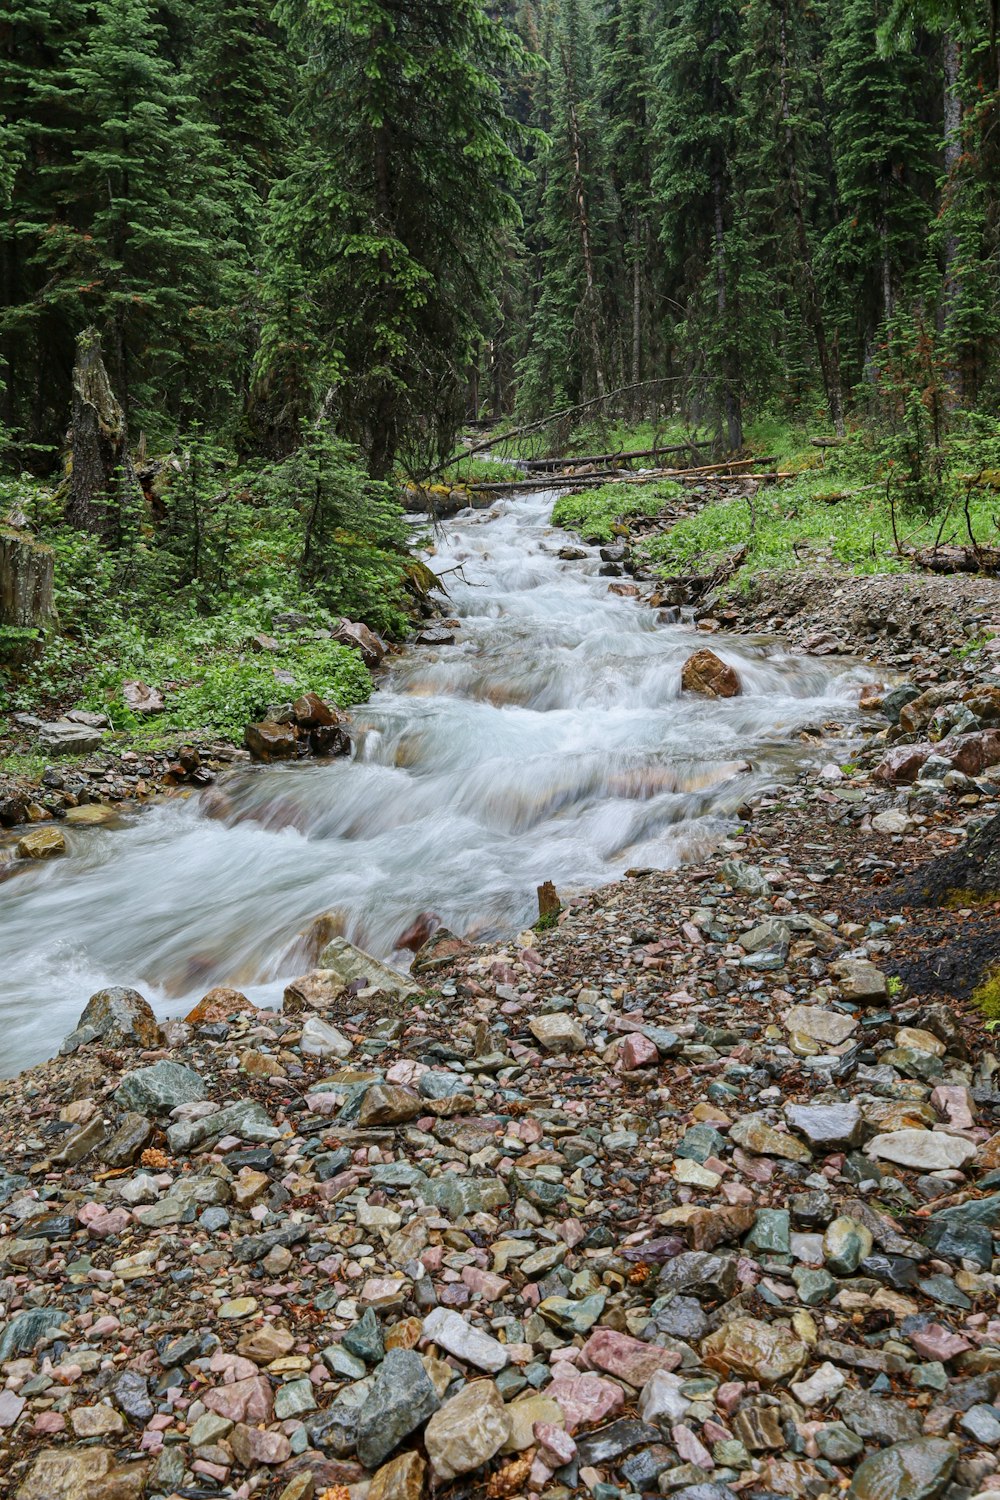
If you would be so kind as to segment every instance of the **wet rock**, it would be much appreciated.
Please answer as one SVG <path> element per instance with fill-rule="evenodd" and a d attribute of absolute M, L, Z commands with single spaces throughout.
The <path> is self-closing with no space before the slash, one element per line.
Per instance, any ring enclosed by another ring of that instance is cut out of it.
<path fill-rule="evenodd" d="M 841 1216 L 831 1222 L 823 1237 L 823 1252 L 826 1265 L 836 1275 L 847 1276 L 855 1273 L 863 1261 L 871 1252 L 874 1241 L 869 1230 L 849 1217 Z"/>
<path fill-rule="evenodd" d="M 736 670 L 725 663 L 712 650 L 702 649 L 690 656 L 682 668 L 681 685 L 683 690 L 714 698 L 730 698 L 741 694 L 742 686 Z"/>
<path fill-rule="evenodd" d="M 18 1355 L 31 1353 L 39 1339 L 45 1338 L 65 1323 L 69 1315 L 61 1309 L 50 1307 L 40 1307 L 19 1312 L 0 1328 L 0 1365 Z"/>
<path fill-rule="evenodd" d="M 370 669 L 378 668 L 386 653 L 386 647 L 379 637 L 364 624 L 343 619 L 331 637 L 340 644 L 351 647 L 359 652 L 365 665 Z"/>
<path fill-rule="evenodd" d="M 687 1294 L 697 1299 L 726 1300 L 733 1294 L 737 1283 L 738 1260 L 735 1255 L 692 1251 L 677 1255 L 666 1262 L 659 1274 L 662 1289 Z"/>
<path fill-rule="evenodd" d="M 187 1015 L 184 1020 L 193 1027 L 228 1021 L 239 1015 L 252 1015 L 256 1013 L 256 1008 L 248 998 L 238 990 L 227 987 L 216 987 L 209 991 Z"/>
<path fill-rule="evenodd" d="M 425 1112 L 426 1105 L 419 1097 L 401 1088 L 386 1084 L 376 1084 L 367 1090 L 361 1103 L 358 1123 L 362 1127 L 400 1124 L 410 1120 Z"/>
<path fill-rule="evenodd" d="M 16 843 L 16 852 L 21 859 L 35 860 L 53 858 L 65 853 L 67 847 L 65 837 L 59 828 L 52 827 L 41 827 L 23 835 Z"/>
<path fill-rule="evenodd" d="M 730 1130 L 730 1138 L 745 1149 L 760 1155 L 768 1155 L 795 1162 L 806 1162 L 811 1160 L 811 1152 L 795 1137 L 777 1130 L 759 1115 L 749 1115 L 737 1121 Z"/>
<path fill-rule="evenodd" d="M 332 707 L 314 692 L 307 692 L 295 700 L 292 705 L 292 713 L 296 723 L 302 728 L 309 729 L 340 724 L 343 717 L 337 709 Z"/>
<path fill-rule="evenodd" d="M 252 757 L 256 761 L 267 763 L 295 757 L 298 751 L 298 736 L 294 724 L 279 724 L 272 721 L 262 721 L 247 725 L 244 735 L 244 742 Z"/>
<path fill-rule="evenodd" d="M 511 1421 L 499 1391 L 493 1381 L 481 1380 L 470 1384 L 432 1416 L 425 1431 L 424 1440 L 431 1467 L 436 1478 L 444 1483 L 481 1467 L 503 1447 L 510 1433 Z"/>
<path fill-rule="evenodd" d="M 640 1390 L 658 1370 L 672 1371 L 680 1362 L 680 1355 L 676 1352 L 645 1343 L 635 1338 L 608 1328 L 598 1328 L 583 1346 L 582 1357 L 590 1367 L 618 1377 Z M 558 1392 L 554 1392 L 556 1399 L 560 1399 Z"/>
<path fill-rule="evenodd" d="M 410 1451 L 400 1455 L 381 1467 L 373 1476 L 368 1492 L 367 1500 L 420 1500 L 424 1488 L 426 1468 L 425 1460 L 416 1452 Z"/>
<path fill-rule="evenodd" d="M 850 1493 L 857 1500 L 933 1500 L 946 1488 L 956 1464 L 958 1451 L 953 1444 L 938 1438 L 921 1438 L 898 1443 L 871 1455 L 860 1465 L 853 1477 Z"/>
<path fill-rule="evenodd" d="M 727 1373 L 732 1372 L 768 1385 L 778 1382 L 797 1372 L 806 1362 L 809 1352 L 808 1346 L 788 1330 L 777 1324 L 769 1324 L 753 1318 L 735 1318 L 702 1340 L 701 1354 L 710 1367 Z"/>
<path fill-rule="evenodd" d="M 208 1098 L 208 1089 L 203 1079 L 191 1069 L 179 1063 L 168 1060 L 162 1060 L 147 1067 L 135 1070 L 125 1075 L 115 1093 L 115 1101 L 120 1107 L 142 1116 L 155 1117 L 165 1115 L 182 1105 L 202 1101 Z"/>
<path fill-rule="evenodd" d="M 419 1355 L 412 1350 L 390 1349 L 378 1369 L 374 1384 L 357 1416 L 357 1451 L 359 1459 L 367 1468 L 377 1468 L 404 1439 L 424 1424 L 439 1407 L 440 1402 Z"/>
<path fill-rule="evenodd" d="M 27 1477 L 17 1491 L 17 1500 L 139 1500 L 144 1491 L 148 1467 L 146 1463 L 119 1463 L 111 1451 L 102 1447 L 42 1449 L 34 1458 Z"/>
<path fill-rule="evenodd" d="M 60 1049 L 63 1054 L 73 1051 L 85 1041 L 98 1040 L 111 1047 L 138 1047 L 152 1049 L 160 1044 L 162 1036 L 152 1008 L 142 995 L 131 989 L 114 987 L 102 990 L 93 995 L 79 1018 L 75 1031 L 68 1036 Z"/>
<path fill-rule="evenodd" d="M 447 928 L 439 925 L 417 949 L 411 965 L 411 972 L 415 975 L 431 974 L 438 970 L 448 967 L 471 951 L 470 945 Z M 408 947 L 407 943 L 401 942 L 400 947 Z"/>

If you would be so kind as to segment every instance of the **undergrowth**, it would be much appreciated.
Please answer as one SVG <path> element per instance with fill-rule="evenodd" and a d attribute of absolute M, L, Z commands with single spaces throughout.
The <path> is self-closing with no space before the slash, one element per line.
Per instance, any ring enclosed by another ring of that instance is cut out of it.
<path fill-rule="evenodd" d="M 625 529 L 624 524 L 630 517 L 652 518 L 658 515 L 665 503 L 682 493 L 681 486 L 670 481 L 664 481 L 654 485 L 638 486 L 611 484 L 563 496 L 556 502 L 552 515 L 553 525 L 577 531 L 586 542 L 608 542 L 616 533 L 616 528 Z"/>

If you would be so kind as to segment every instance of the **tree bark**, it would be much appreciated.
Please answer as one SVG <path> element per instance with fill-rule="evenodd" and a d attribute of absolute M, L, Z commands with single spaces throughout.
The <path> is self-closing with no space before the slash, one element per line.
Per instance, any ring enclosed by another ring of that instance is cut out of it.
<path fill-rule="evenodd" d="M 812 252 L 805 217 L 804 204 L 795 153 L 795 144 L 788 94 L 787 0 L 780 17 L 780 81 L 781 111 L 784 130 L 786 171 L 805 286 L 807 315 L 812 326 L 823 383 L 832 422 L 837 436 L 845 436 L 843 401 L 839 363 L 836 348 L 831 346 L 827 337 L 820 298 L 815 276 Z"/>
<path fill-rule="evenodd" d="M 123 500 L 138 495 L 138 486 L 128 451 L 124 413 L 112 390 L 102 356 L 98 330 L 89 327 L 78 336 L 73 378 L 70 492 L 66 519 L 76 527 L 112 542 L 121 530 Z"/>
<path fill-rule="evenodd" d="M 961 100 L 959 89 L 961 62 L 961 45 L 953 33 L 946 33 L 942 39 L 944 84 L 943 107 L 945 186 L 946 201 L 951 207 L 960 189 L 958 170 L 961 153 Z M 950 332 L 961 293 L 961 286 L 957 268 L 959 239 L 952 228 L 946 236 L 944 256 L 945 260 L 942 305 L 943 325 L 946 339 Z M 948 370 L 949 404 L 960 404 L 963 394 L 962 366 L 953 348 Z"/>
<path fill-rule="evenodd" d="M 643 226 L 640 217 L 636 216 L 634 232 L 635 238 L 632 296 L 632 325 L 631 378 L 632 384 L 638 386 L 640 379 L 641 355 L 641 304 L 642 276 L 641 257 L 643 237 Z"/>
<path fill-rule="evenodd" d="M 585 280 L 585 303 L 584 314 L 590 342 L 596 393 L 598 397 L 604 397 L 606 385 L 601 352 L 598 303 L 594 273 L 592 249 L 583 177 L 581 142 L 569 60 L 563 57 L 568 93 L 568 118 L 573 174 L 573 187 Z"/>
<path fill-rule="evenodd" d="M 54 619 L 53 594 L 53 554 L 51 549 L 37 542 L 27 534 L 13 529 L 0 528 L 0 628 L 11 627 L 18 629 L 47 629 Z M 28 659 L 36 649 L 29 641 L 26 645 L 0 650 L 0 654 L 15 660 Z"/>
<path fill-rule="evenodd" d="M 716 298 L 720 335 L 728 343 L 727 317 L 728 313 L 728 298 L 725 262 L 723 196 L 721 174 L 717 166 L 713 172 L 712 186 L 714 213 L 714 251 L 716 282 Z M 728 445 L 731 451 L 738 451 L 743 445 L 743 431 L 739 397 L 732 378 L 730 353 L 727 347 L 724 357 L 723 410 L 726 424 Z"/>

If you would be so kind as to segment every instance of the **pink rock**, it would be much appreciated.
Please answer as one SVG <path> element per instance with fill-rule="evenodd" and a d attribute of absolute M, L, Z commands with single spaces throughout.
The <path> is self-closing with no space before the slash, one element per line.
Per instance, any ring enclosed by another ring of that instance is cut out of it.
<path fill-rule="evenodd" d="M 973 778 L 1000 763 L 1000 729 L 993 728 L 974 733 L 957 736 L 952 740 L 935 748 L 949 759 L 953 768 Z"/>
<path fill-rule="evenodd" d="M 223 1374 L 226 1383 L 251 1379 L 258 1374 L 258 1368 L 252 1361 L 218 1348 L 212 1355 L 209 1367 L 213 1374 Z"/>
<path fill-rule="evenodd" d="M 88 1331 L 90 1335 L 96 1337 L 103 1337 L 120 1329 L 120 1320 L 110 1314 L 106 1314 L 95 1321 Z"/>
<path fill-rule="evenodd" d="M 258 1464 L 272 1466 L 285 1462 L 291 1456 L 291 1446 L 289 1440 L 283 1433 L 269 1431 L 240 1423 L 233 1431 L 229 1440 L 236 1458 L 248 1470 Z"/>
<path fill-rule="evenodd" d="M 601 1421 L 624 1405 L 624 1393 L 617 1384 L 594 1374 L 576 1374 L 569 1362 L 553 1365 L 553 1382 L 547 1389 L 565 1413 L 567 1431 L 573 1432 L 582 1426 Z"/>
<path fill-rule="evenodd" d="M 731 1415 L 738 1409 L 743 1397 L 746 1387 L 744 1383 L 739 1381 L 721 1383 L 715 1393 L 715 1400 L 718 1407 L 727 1415 Z"/>
<path fill-rule="evenodd" d="M 563 1429 L 551 1423 L 536 1422 L 533 1427 L 533 1434 L 539 1445 L 539 1456 L 546 1465 L 552 1468 L 557 1468 L 572 1461 L 577 1452 L 577 1445 L 571 1436 Z"/>
<path fill-rule="evenodd" d="M 975 1105 L 969 1092 L 965 1087 L 958 1085 L 937 1085 L 931 1095 L 931 1104 L 939 1116 L 946 1116 L 949 1124 L 956 1129 L 965 1130 L 973 1128 Z"/>
<path fill-rule="evenodd" d="M 222 1483 L 227 1477 L 230 1471 L 225 1467 L 199 1458 L 191 1465 L 193 1472 L 212 1479 Z"/>
<path fill-rule="evenodd" d="M 681 1362 L 681 1353 L 644 1343 L 640 1340 L 607 1328 L 598 1328 L 585 1343 L 582 1352 L 586 1363 L 624 1380 L 638 1389 L 658 1370 L 673 1371 Z"/>
<path fill-rule="evenodd" d="M 26 1405 L 26 1400 L 11 1390 L 2 1390 L 0 1394 L 0 1428 L 7 1428 L 13 1426 L 20 1417 Z"/>
<path fill-rule="evenodd" d="M 630 1033 L 620 1044 L 619 1049 L 622 1068 L 627 1072 L 654 1065 L 658 1062 L 659 1055 L 655 1044 L 641 1033 Z"/>
<path fill-rule="evenodd" d="M 218 1415 L 234 1422 L 266 1422 L 270 1420 L 273 1412 L 273 1397 L 269 1381 L 258 1375 L 253 1378 L 235 1381 L 204 1393 L 202 1399 L 207 1407 Z"/>
<path fill-rule="evenodd" d="M 953 1333 L 942 1325 L 931 1324 L 923 1328 L 910 1332 L 908 1336 L 910 1342 L 918 1354 L 925 1359 L 947 1362 L 973 1347 L 970 1341 L 959 1335 Z"/>
<path fill-rule="evenodd" d="M 64 1431 L 66 1427 L 66 1420 L 64 1414 L 54 1411 L 46 1411 L 38 1414 L 33 1425 L 33 1430 L 37 1433 L 50 1435 Z"/>
<path fill-rule="evenodd" d="M 121 1206 L 108 1211 L 100 1205 L 88 1205 L 81 1212 L 79 1217 L 93 1237 L 100 1239 L 122 1234 L 132 1220 L 132 1214 Z M 96 1209 L 98 1211 L 85 1217 L 88 1208 Z"/>
<path fill-rule="evenodd" d="M 500 1298 L 510 1286 L 510 1280 L 474 1266 L 466 1266 L 462 1272 L 462 1279 L 469 1290 L 492 1302 Z"/>
<path fill-rule="evenodd" d="M 889 785 L 915 782 L 920 769 L 935 748 L 928 743 L 892 747 L 872 773 L 874 779 Z"/>
<path fill-rule="evenodd" d="M 707 1471 L 716 1467 L 711 1455 L 694 1432 L 683 1424 L 678 1424 L 671 1429 L 674 1445 L 681 1459 Z"/>

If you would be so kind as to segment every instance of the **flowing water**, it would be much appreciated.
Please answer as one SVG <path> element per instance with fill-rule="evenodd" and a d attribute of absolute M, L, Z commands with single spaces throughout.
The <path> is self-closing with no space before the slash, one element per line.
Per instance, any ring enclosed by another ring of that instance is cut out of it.
<path fill-rule="evenodd" d="M 843 751 L 799 739 L 798 730 L 832 721 L 850 728 L 865 669 L 852 663 L 796 657 L 772 642 L 714 636 L 709 644 L 742 676 L 743 696 L 717 702 L 680 696 L 680 670 L 688 654 L 709 642 L 689 625 L 662 625 L 648 606 L 609 593 L 596 552 L 586 562 L 558 560 L 567 535 L 548 529 L 552 493 L 501 501 L 490 511 L 465 512 L 444 527 L 432 564 L 446 579 L 459 628 L 453 646 L 411 649 L 398 659 L 372 701 L 357 712 L 353 759 L 236 771 L 200 797 L 170 801 L 126 818 L 120 828 L 68 829 L 69 857 L 28 869 L 0 887 L 0 1076 L 53 1054 L 94 990 L 113 982 L 141 989 L 162 1016 L 183 1014 L 212 984 L 234 983 L 257 1001 L 272 999 L 313 960 L 299 935 L 322 913 L 332 913 L 329 926 L 380 957 L 392 956 L 406 927 L 428 910 L 457 932 L 484 938 L 516 931 L 536 915 L 536 885 L 550 878 L 563 895 L 608 881 L 630 866 L 668 867 L 711 846 L 750 791 Z"/>

